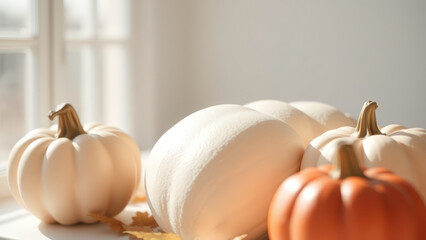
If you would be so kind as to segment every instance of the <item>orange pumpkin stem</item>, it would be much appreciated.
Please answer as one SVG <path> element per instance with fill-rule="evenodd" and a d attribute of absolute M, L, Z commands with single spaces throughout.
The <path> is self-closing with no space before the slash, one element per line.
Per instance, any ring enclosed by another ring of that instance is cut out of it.
<path fill-rule="evenodd" d="M 332 169 L 329 173 L 330 177 L 334 179 L 343 179 L 351 176 L 355 176 L 364 178 L 368 178 L 364 174 L 362 170 L 359 166 L 358 160 L 356 156 L 355 152 L 351 144 L 343 141 L 338 145 L 338 156 L 336 160 L 332 164 Z"/>
<path fill-rule="evenodd" d="M 363 107 L 360 113 L 355 131 L 353 135 L 359 138 L 364 138 L 372 135 L 376 135 L 383 134 L 380 130 L 377 124 L 376 115 L 375 111 L 378 107 L 377 103 L 372 101 L 369 101 L 365 102 Z"/>
<path fill-rule="evenodd" d="M 51 121 L 57 116 L 59 117 L 58 124 L 58 131 L 57 136 L 58 138 L 65 137 L 69 138 L 71 140 L 77 136 L 81 134 L 86 134 L 81 124 L 78 116 L 74 108 L 71 104 L 65 103 L 57 106 L 56 110 L 49 112 L 48 116 Z"/>

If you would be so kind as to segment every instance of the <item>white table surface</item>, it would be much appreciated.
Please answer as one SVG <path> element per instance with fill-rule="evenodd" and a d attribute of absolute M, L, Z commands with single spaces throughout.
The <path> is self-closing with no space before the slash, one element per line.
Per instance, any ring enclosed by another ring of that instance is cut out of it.
<path fill-rule="evenodd" d="M 99 239 L 106 240 L 129 239 L 127 235 L 122 236 L 110 229 L 108 225 L 104 223 L 86 224 L 80 224 L 69 226 L 65 226 L 57 224 L 45 224 L 24 209 L 9 195 L 9 197 L 3 198 L 0 199 L 0 240 L 44 240 L 48 239 L 63 240 L 74 240 L 78 239 L 86 240 Z M 129 204 L 116 218 L 129 225 L 132 221 L 131 217 L 134 216 L 137 211 L 146 211 L 150 213 L 147 203 L 139 203 L 135 204 Z M 150 149 L 141 151 L 142 167 L 144 161 L 149 157 Z M 139 192 L 143 192 L 143 182 L 141 182 Z"/>
<path fill-rule="evenodd" d="M 69 240 L 81 239 L 88 240 L 92 239 L 113 240 L 129 239 L 129 236 L 121 236 L 109 228 L 108 224 L 103 223 L 87 224 L 80 224 L 69 226 L 65 226 L 57 224 L 45 224 L 21 207 L 11 198 L 0 200 L 0 239 L 11 240 L 44 240 L 48 239 Z M 148 205 L 145 203 L 129 204 L 116 218 L 128 224 L 131 222 L 131 217 L 138 211 L 149 211 Z"/>

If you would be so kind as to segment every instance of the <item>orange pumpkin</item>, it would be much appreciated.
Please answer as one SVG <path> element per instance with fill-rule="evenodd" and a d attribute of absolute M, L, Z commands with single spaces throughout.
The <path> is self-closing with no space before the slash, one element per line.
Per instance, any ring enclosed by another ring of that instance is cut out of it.
<path fill-rule="evenodd" d="M 370 240 L 389 240 L 406 239 L 417 240 L 426 239 L 426 208 L 420 196 L 408 182 L 384 168 L 371 168 L 363 171 L 359 166 L 352 145 L 342 141 L 339 145 L 339 157 L 330 165 L 308 168 L 287 178 L 278 189 L 271 203 L 268 216 L 268 232 L 271 240 L 339 240 L 343 239 L 348 240 L 357 239 Z"/>

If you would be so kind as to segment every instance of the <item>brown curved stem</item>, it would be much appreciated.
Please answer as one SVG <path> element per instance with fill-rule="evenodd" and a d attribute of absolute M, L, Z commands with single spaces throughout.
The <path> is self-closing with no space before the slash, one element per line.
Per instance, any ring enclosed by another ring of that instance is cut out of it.
<path fill-rule="evenodd" d="M 86 134 L 81 124 L 78 116 L 74 108 L 70 104 L 66 103 L 58 106 L 55 111 L 50 111 L 48 115 L 49 119 L 52 120 L 57 116 L 59 117 L 58 124 L 58 129 L 57 138 L 66 137 L 72 140 L 77 136 L 81 134 Z"/>
<path fill-rule="evenodd" d="M 338 156 L 332 164 L 332 169 L 329 173 L 330 177 L 334 179 L 343 179 L 347 177 L 354 176 L 360 177 L 367 178 L 364 174 L 362 170 L 359 166 L 358 160 L 356 156 L 353 148 L 351 144 L 345 142 L 341 142 L 338 146 Z"/>
<path fill-rule="evenodd" d="M 354 135 L 355 136 L 359 138 L 363 138 L 369 136 L 379 134 L 383 134 L 380 130 L 377 124 L 375 110 L 376 110 L 378 106 L 376 102 L 370 101 L 366 101 L 368 102 L 365 102 L 363 107 L 360 113 Z"/>

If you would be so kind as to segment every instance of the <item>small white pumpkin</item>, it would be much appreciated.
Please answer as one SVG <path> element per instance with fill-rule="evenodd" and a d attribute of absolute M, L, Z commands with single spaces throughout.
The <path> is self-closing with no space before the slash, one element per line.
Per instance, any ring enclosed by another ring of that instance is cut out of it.
<path fill-rule="evenodd" d="M 137 189 L 140 177 L 140 150 L 130 137 L 115 127 L 98 124 L 87 125 L 84 130 L 73 107 L 69 104 L 64 104 L 48 114 L 51 120 L 58 115 L 58 133 L 52 129 L 36 129 L 30 132 L 14 145 L 9 157 L 8 181 L 11 192 L 16 201 L 44 222 L 51 223 L 57 222 L 68 225 L 80 222 L 89 223 L 97 222 L 87 214 L 95 213 L 113 216 L 121 212 L 130 200 L 133 194 Z"/>
<path fill-rule="evenodd" d="M 184 239 L 197 239 L 208 240 L 229 239 L 244 234 L 248 234 L 248 239 L 257 239 L 267 232 L 266 222 L 269 204 L 277 188 L 284 179 L 293 173 L 299 171 L 300 163 L 304 148 L 300 137 L 289 125 L 273 117 L 239 105 L 226 105 L 209 106 L 186 117 L 171 128 L 157 141 L 145 166 L 145 184 L 148 203 L 154 217 L 164 231 L 176 233 Z"/>
<path fill-rule="evenodd" d="M 276 100 L 259 100 L 247 104 L 244 106 L 257 110 L 257 111 L 271 115 L 289 124 L 297 132 L 304 142 L 306 148 L 312 140 L 326 131 L 339 127 L 346 126 L 355 126 L 356 122 L 352 117 L 343 113 L 334 107 L 324 103 L 311 101 L 301 101 L 288 103 Z"/>
<path fill-rule="evenodd" d="M 337 150 L 337 143 L 343 140 L 350 142 L 353 146 L 361 165 L 368 168 L 373 167 L 383 167 L 390 170 L 404 178 L 416 188 L 422 196 L 426 203 L 426 129 L 418 128 L 406 128 L 400 125 L 392 124 L 384 127 L 380 129 L 377 124 L 375 111 L 378 103 L 370 101 L 366 101 L 361 111 L 356 128 L 350 127 L 343 127 L 328 131 L 313 140 L 310 145 L 305 151 L 301 166 L 302 169 L 313 166 L 328 164 L 338 157 Z"/>

